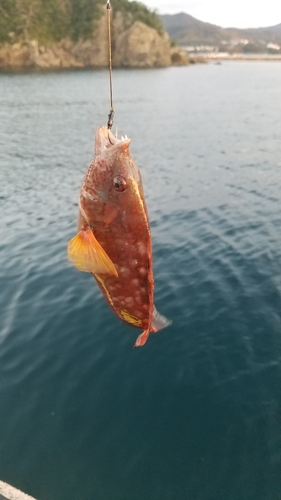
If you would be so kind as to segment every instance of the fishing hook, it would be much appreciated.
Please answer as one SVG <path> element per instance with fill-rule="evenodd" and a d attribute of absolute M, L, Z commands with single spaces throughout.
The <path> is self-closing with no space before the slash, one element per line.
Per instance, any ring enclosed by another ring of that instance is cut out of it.
<path fill-rule="evenodd" d="M 113 99 L 113 95 L 112 74 L 112 50 L 111 29 L 111 0 L 107 0 L 106 7 L 107 11 L 108 33 L 108 45 L 109 67 L 109 72 L 110 94 L 110 111 L 108 117 L 107 130 L 108 128 L 108 139 L 111 144 L 113 144 L 110 139 L 110 131 L 112 127 L 113 123 L 114 114 Z"/>

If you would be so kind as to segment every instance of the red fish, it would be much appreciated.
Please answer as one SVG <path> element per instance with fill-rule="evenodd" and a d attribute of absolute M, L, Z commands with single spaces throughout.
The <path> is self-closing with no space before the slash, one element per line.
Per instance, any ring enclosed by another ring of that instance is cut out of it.
<path fill-rule="evenodd" d="M 170 324 L 169 320 L 157 312 L 154 303 L 154 281 L 152 267 L 152 250 L 150 229 L 140 173 L 132 158 L 129 147 L 131 141 L 127 138 L 119 140 L 104 125 L 96 132 L 95 156 L 84 178 L 80 193 L 79 206 L 78 233 L 68 244 L 68 257 L 78 270 L 92 273 L 106 300 L 117 316 L 127 324 L 144 330 L 135 341 L 135 346 L 145 345 L 150 332 L 156 332 Z"/>

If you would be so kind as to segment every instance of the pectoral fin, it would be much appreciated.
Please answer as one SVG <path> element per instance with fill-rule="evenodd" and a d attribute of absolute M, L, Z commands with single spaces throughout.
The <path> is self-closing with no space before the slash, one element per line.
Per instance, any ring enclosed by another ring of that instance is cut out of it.
<path fill-rule="evenodd" d="M 117 277 L 118 274 L 112 261 L 95 237 L 92 231 L 90 229 L 85 231 L 81 230 L 75 237 L 71 239 L 68 245 L 68 251 L 67 249 L 68 258 L 74 265 L 80 271 L 90 272 L 95 274 L 99 273 L 110 274 Z"/>

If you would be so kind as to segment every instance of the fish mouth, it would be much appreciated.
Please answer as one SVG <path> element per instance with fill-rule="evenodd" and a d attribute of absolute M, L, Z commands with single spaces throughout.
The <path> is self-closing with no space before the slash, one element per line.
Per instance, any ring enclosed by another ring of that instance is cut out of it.
<path fill-rule="evenodd" d="M 131 140 L 126 136 L 119 139 L 105 126 L 101 126 L 97 131 L 96 135 L 95 146 L 95 154 L 107 153 L 111 155 L 119 151 L 120 152 L 127 150 L 129 147 Z"/>

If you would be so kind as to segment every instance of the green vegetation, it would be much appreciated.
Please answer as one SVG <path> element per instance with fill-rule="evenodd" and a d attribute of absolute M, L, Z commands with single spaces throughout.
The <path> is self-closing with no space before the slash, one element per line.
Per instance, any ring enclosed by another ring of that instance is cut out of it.
<path fill-rule="evenodd" d="M 171 38 L 170 41 L 170 46 L 173 47 L 171 48 L 178 47 L 178 42 L 174 39 Z"/>
<path fill-rule="evenodd" d="M 6 42 L 25 41 L 36 39 L 39 43 L 46 44 L 53 41 L 58 41 L 66 37 L 70 37 L 74 42 L 81 38 L 89 38 L 93 36 L 95 31 L 95 20 L 99 19 L 101 15 L 101 6 L 106 4 L 106 0 L 0 0 L 0 43 Z M 121 11 L 131 18 L 131 22 L 139 20 L 161 32 L 163 29 L 160 21 L 156 13 L 149 10 L 141 3 L 136 1 L 120 0 L 112 0 L 112 4 L 113 12 Z"/>
<path fill-rule="evenodd" d="M 131 17 L 131 22 L 137 21 L 137 20 L 142 22 L 147 25 L 157 30 L 160 34 L 163 33 L 163 27 L 161 22 L 158 16 L 155 11 L 150 11 L 145 5 L 140 2 L 136 1 L 122 0 L 112 0 L 112 5 L 114 12 L 119 11 L 123 12 L 126 15 Z"/>

